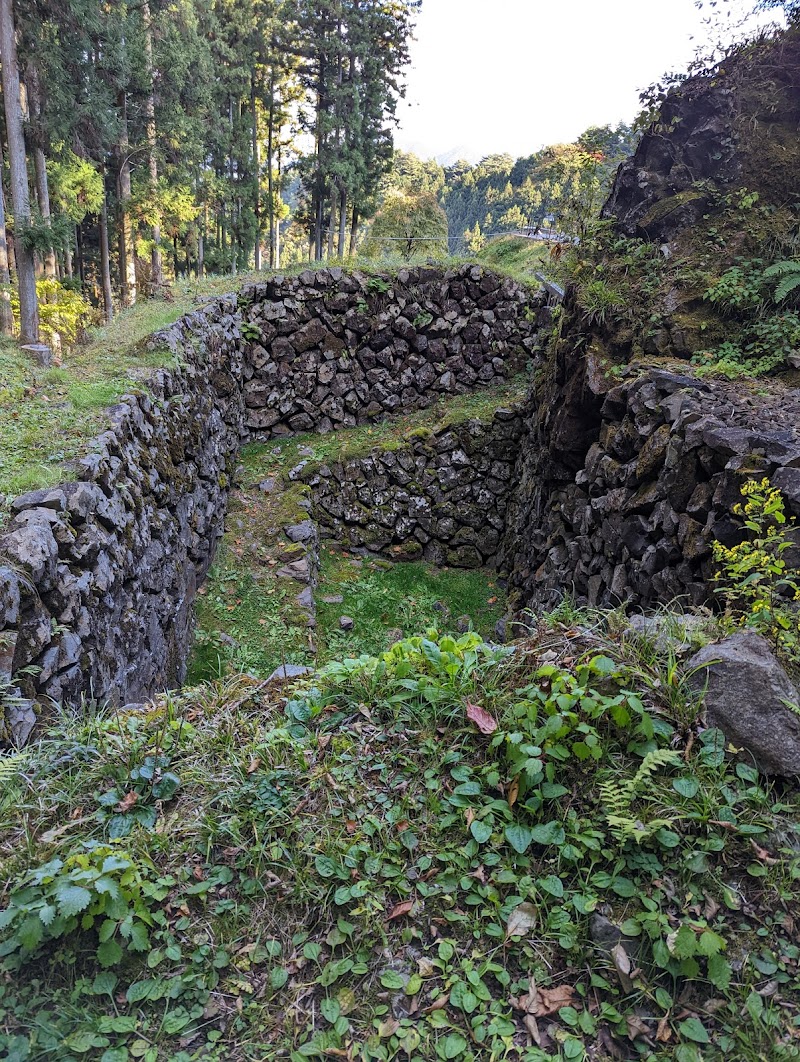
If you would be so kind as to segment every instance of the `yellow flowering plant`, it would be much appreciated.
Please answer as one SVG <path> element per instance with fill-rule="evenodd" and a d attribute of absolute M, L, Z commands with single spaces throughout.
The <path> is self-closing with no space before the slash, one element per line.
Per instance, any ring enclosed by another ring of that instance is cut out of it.
<path fill-rule="evenodd" d="M 779 489 L 772 487 L 768 478 L 746 482 L 740 490 L 744 501 L 733 507 L 734 514 L 744 517 L 744 526 L 750 535 L 741 542 L 729 548 L 718 541 L 713 543 L 713 556 L 719 567 L 717 579 L 730 612 L 736 616 L 739 625 L 749 627 L 770 638 L 777 649 L 800 663 L 800 613 L 794 603 L 800 601 L 800 585 L 793 576 L 784 556 L 785 552 L 795 544 L 789 534 L 795 527 L 795 519 L 786 516 L 784 499 Z"/>

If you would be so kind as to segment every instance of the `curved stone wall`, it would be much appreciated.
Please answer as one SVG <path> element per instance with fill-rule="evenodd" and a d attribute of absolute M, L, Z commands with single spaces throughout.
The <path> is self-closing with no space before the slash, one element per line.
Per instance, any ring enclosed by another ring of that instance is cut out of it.
<path fill-rule="evenodd" d="M 145 393 L 125 396 L 110 413 L 109 428 L 76 465 L 76 479 L 51 490 L 33 492 L 12 502 L 12 519 L 0 537 L 0 692 L 15 739 L 22 740 L 34 719 L 32 697 L 74 704 L 84 695 L 119 703 L 142 700 L 181 681 L 191 633 L 191 604 L 221 536 L 229 482 L 242 441 L 307 430 L 329 431 L 398 411 L 425 407 L 441 395 L 461 393 L 519 371 L 537 348 L 529 293 L 511 281 L 469 266 L 457 270 L 407 269 L 388 279 L 326 270 L 274 278 L 204 304 L 152 339 L 176 353 L 181 368 L 154 373 Z"/>
<path fill-rule="evenodd" d="M 514 470 L 524 423 L 518 409 L 497 409 L 489 424 L 473 419 L 432 432 L 413 433 L 407 444 L 396 449 L 374 450 L 368 455 L 305 469 L 300 476 L 312 489 L 313 515 L 323 535 L 348 543 L 353 549 L 364 548 L 399 559 L 424 559 L 432 564 L 471 568 L 495 564 L 505 529 L 506 508 L 514 488 Z"/>

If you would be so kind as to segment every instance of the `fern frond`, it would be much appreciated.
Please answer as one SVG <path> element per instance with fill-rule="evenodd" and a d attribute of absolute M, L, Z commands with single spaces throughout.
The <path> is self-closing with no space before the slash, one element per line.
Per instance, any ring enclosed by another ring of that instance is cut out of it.
<path fill-rule="evenodd" d="M 29 758 L 27 752 L 19 752 L 0 756 L 0 787 L 3 787 L 15 780 Z"/>
<path fill-rule="evenodd" d="M 669 827 L 672 823 L 672 819 L 663 818 L 653 819 L 645 823 L 633 814 L 633 803 L 637 796 L 651 784 L 654 774 L 661 768 L 680 765 L 682 761 L 678 753 L 668 749 L 659 749 L 647 753 L 634 776 L 623 781 L 616 775 L 599 782 L 599 791 L 605 810 L 606 821 L 616 839 L 622 842 L 632 840 L 638 843 L 656 833 L 659 829 Z"/>
<path fill-rule="evenodd" d="M 773 263 L 765 269 L 763 275 L 769 278 L 777 276 L 782 276 L 788 273 L 796 272 L 800 272 L 800 260 L 784 260 Z"/>
<path fill-rule="evenodd" d="M 777 278 L 782 278 L 776 287 L 773 296 L 774 302 L 778 303 L 782 301 L 792 292 L 800 286 L 800 260 L 784 260 L 771 264 L 763 273 L 763 277 L 768 279 Z"/>
<path fill-rule="evenodd" d="M 633 779 L 634 792 L 638 792 L 641 787 L 649 782 L 656 771 L 667 766 L 679 766 L 682 761 L 680 755 L 673 750 L 667 749 L 652 750 L 646 754 Z"/>
<path fill-rule="evenodd" d="M 774 299 L 776 303 L 780 302 L 784 299 L 796 288 L 800 287 L 800 270 L 794 275 L 786 276 L 777 286 L 774 293 Z"/>

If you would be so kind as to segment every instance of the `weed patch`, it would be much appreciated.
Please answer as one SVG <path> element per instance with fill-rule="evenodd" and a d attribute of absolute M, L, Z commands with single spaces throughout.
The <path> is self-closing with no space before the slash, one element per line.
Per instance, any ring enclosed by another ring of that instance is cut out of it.
<path fill-rule="evenodd" d="M 0 984 L 0 1047 L 11 1059 L 184 1059 L 343 1058 L 367 1060 L 660 1058 L 686 1062 L 798 1058 L 800 952 L 796 943 L 800 873 L 796 844 L 797 794 L 729 756 L 722 735 L 641 684 L 642 654 L 597 616 L 594 635 L 552 621 L 512 647 L 491 647 L 475 633 L 408 637 L 383 653 L 333 661 L 287 694 L 242 676 L 164 697 L 143 712 L 67 718 L 37 746 L 0 764 L 14 797 L 0 803 L 0 852 L 8 872 L 0 925 L 5 976 Z M 154 800 L 155 821 L 140 821 L 118 842 L 99 798 L 114 785 L 120 804 L 132 806 L 169 772 L 179 779 Z M 121 925 L 138 904 L 143 908 L 140 950 L 129 946 Z M 114 878 L 133 869 L 140 875 L 119 891 L 127 910 L 109 914 Z M 41 921 L 40 939 L 24 953 L 18 941 L 22 918 Z M 104 874 L 105 859 L 120 846 L 130 864 Z M 99 951 L 106 935 L 122 949 L 103 967 Z"/>

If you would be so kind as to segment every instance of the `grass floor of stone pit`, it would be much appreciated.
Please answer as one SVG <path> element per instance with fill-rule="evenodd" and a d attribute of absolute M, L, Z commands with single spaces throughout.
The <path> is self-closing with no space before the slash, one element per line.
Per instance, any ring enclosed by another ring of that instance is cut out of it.
<path fill-rule="evenodd" d="M 410 432 L 440 428 L 469 418 L 486 419 L 498 407 L 520 399 L 525 392 L 522 380 L 456 398 L 414 415 L 325 435 L 302 435 L 243 447 L 237 485 L 230 497 L 224 538 L 196 604 L 196 636 L 186 682 L 195 683 L 242 671 L 264 678 L 283 663 L 321 664 L 331 659 L 380 652 L 400 636 L 434 627 L 444 633 L 468 626 L 490 639 L 503 612 L 504 598 L 493 571 L 438 568 L 422 562 L 394 562 L 371 556 L 357 556 L 325 540 L 320 545 L 320 573 L 315 595 L 317 627 L 311 630 L 295 599 L 302 585 L 278 576 L 294 550 L 283 529 L 307 516 L 307 488 L 289 479 L 290 470 L 302 461 L 321 461 L 404 445 Z M 343 615 L 354 622 L 350 629 L 342 628 Z"/>

